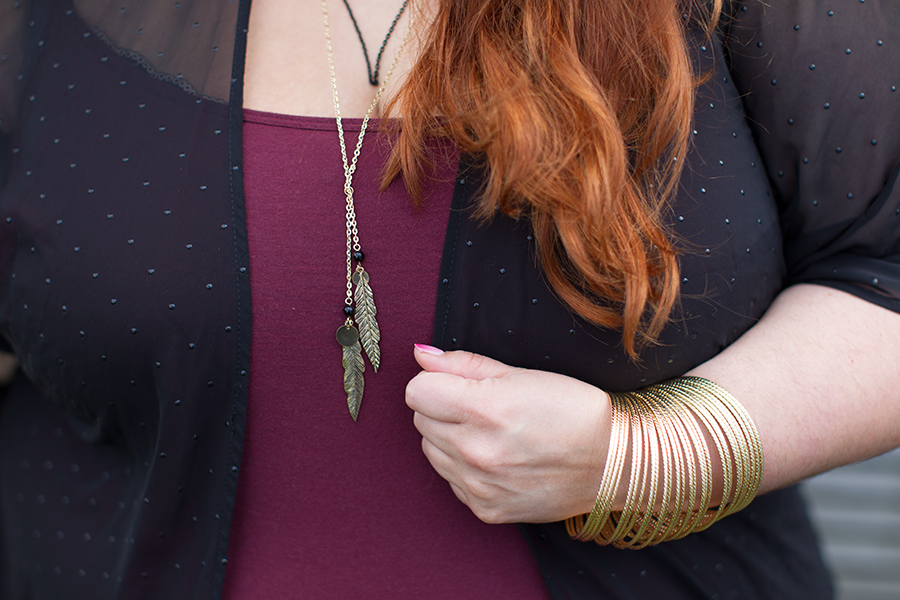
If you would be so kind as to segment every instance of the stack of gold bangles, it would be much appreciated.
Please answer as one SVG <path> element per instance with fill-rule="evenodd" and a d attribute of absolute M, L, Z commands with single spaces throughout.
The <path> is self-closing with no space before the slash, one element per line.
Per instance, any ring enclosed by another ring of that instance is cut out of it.
<path fill-rule="evenodd" d="M 567 531 L 573 539 L 624 548 L 639 548 L 680 538 L 708 527 L 716 521 L 747 506 L 756 495 L 763 475 L 763 454 L 758 432 L 746 411 L 729 393 L 711 381 L 697 377 L 683 377 L 632 392 L 610 394 L 612 424 L 608 454 L 598 495 L 591 513 L 566 520 Z M 712 460 L 704 427 L 715 444 L 724 476 L 723 498 L 717 508 L 712 509 Z M 622 510 L 614 510 L 614 503 L 631 446 L 631 463 L 626 500 Z"/>

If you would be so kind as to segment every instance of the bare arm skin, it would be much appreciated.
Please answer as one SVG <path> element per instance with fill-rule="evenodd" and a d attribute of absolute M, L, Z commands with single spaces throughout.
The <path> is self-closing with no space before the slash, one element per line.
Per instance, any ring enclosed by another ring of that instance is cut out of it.
<path fill-rule="evenodd" d="M 724 352 L 689 373 L 713 380 L 737 397 L 753 417 L 762 438 L 767 468 L 760 492 L 771 491 L 835 467 L 878 455 L 900 445 L 900 315 L 840 291 L 813 285 L 798 285 L 782 292 L 760 321 Z"/>

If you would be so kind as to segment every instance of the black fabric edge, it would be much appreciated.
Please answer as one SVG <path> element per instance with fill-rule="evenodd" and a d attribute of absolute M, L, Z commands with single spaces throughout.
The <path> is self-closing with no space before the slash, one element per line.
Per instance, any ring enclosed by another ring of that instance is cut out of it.
<path fill-rule="evenodd" d="M 232 374 L 231 429 L 223 467 L 226 473 L 220 506 L 221 516 L 209 595 L 212 600 L 221 598 L 224 584 L 228 549 L 245 435 L 251 325 L 252 321 L 249 269 L 249 250 L 243 176 L 242 137 L 243 85 L 248 27 L 251 4 L 250 0 L 240 0 L 235 35 L 235 42 L 232 66 L 232 79 L 229 96 L 228 137 L 228 163 L 230 198 L 232 213 L 232 237 L 234 246 L 236 309 L 234 370 Z"/>
<path fill-rule="evenodd" d="M 190 82 L 177 75 L 157 70 L 153 65 L 153 63 L 139 52 L 118 46 L 105 32 L 97 26 L 88 25 L 92 34 L 102 41 L 119 56 L 128 60 L 141 69 L 154 79 L 171 84 L 188 94 L 196 98 L 221 104 L 228 104 L 225 100 L 201 94 L 196 90 Z"/>
<path fill-rule="evenodd" d="M 541 560 L 541 556 L 537 550 L 527 524 L 523 523 L 516 524 L 518 530 L 524 539 L 536 561 L 538 568 L 541 573 L 544 582 L 553 600 L 566 600 L 566 596 L 562 594 L 554 583 L 554 581 L 549 575 L 550 570 L 545 563 Z"/>
<path fill-rule="evenodd" d="M 477 167 L 478 161 L 476 157 L 465 154 L 461 156 L 456 178 L 445 237 L 439 274 L 432 339 L 432 345 L 441 348 L 446 348 L 446 331 L 451 303 L 452 274 L 458 246 L 460 232 L 465 210 L 480 187 L 481 179 Z"/>
<path fill-rule="evenodd" d="M 831 244 L 840 246 L 845 244 L 851 238 L 867 227 L 869 223 L 867 218 L 870 214 L 882 212 L 889 202 L 895 201 L 895 189 L 900 178 L 900 163 L 894 167 L 879 193 L 872 201 L 866 211 L 850 223 L 847 227 Z M 828 260 L 820 253 L 813 253 L 789 267 L 789 276 L 799 276 L 805 270 L 815 266 L 818 261 Z M 869 258 L 880 258 L 877 256 L 871 256 L 863 255 Z"/>

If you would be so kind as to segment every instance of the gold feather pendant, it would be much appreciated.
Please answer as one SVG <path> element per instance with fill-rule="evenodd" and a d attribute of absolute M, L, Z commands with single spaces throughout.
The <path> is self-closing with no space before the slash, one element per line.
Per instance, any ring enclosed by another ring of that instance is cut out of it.
<path fill-rule="evenodd" d="M 347 395 L 347 402 L 349 411 L 353 420 L 357 420 L 364 389 L 364 377 L 365 365 L 362 355 L 362 351 L 359 341 L 359 333 L 356 328 L 349 325 L 344 325 L 337 330 L 336 337 L 343 348 L 344 388 Z"/>
<path fill-rule="evenodd" d="M 343 348 L 344 388 L 347 395 L 348 408 L 353 420 L 357 420 L 363 395 L 365 363 L 363 357 L 364 349 L 376 373 L 380 364 L 380 331 L 376 318 L 376 309 L 371 288 L 369 284 L 369 274 L 359 265 L 356 272 L 352 275 L 352 283 L 356 286 L 354 295 L 353 318 L 348 318 L 346 324 L 337 330 L 336 337 Z"/>
<path fill-rule="evenodd" d="M 376 318 L 377 311 L 374 302 L 372 290 L 369 284 L 369 274 L 359 265 L 351 280 L 356 286 L 354 297 L 355 304 L 354 311 L 355 320 L 359 330 L 360 339 L 362 346 L 376 373 L 380 364 L 380 330 Z"/>
<path fill-rule="evenodd" d="M 356 422 L 364 388 L 363 375 L 365 367 L 362 352 L 363 348 L 376 373 L 380 365 L 380 332 L 376 317 L 376 310 L 368 275 L 360 264 L 364 256 L 360 247 L 354 203 L 352 181 L 369 121 L 398 63 L 400 56 L 410 37 L 416 18 L 414 14 L 402 44 L 395 55 L 393 64 L 368 109 L 362 122 L 356 146 L 349 163 L 341 117 L 326 0 L 321 0 L 321 4 L 337 129 L 345 178 L 344 192 L 346 197 L 346 237 L 347 293 L 343 311 L 347 318 L 343 326 L 338 329 L 336 336 L 343 349 L 344 385 L 351 415 Z M 358 263 L 354 274 L 352 267 L 353 261 Z M 355 294 L 352 288 L 355 284 Z"/>

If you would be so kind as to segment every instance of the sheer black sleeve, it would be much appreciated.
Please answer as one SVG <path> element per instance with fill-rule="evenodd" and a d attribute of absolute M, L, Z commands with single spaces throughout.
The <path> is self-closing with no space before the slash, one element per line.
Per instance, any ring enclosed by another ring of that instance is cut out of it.
<path fill-rule="evenodd" d="M 157 79 L 168 81 L 199 97 L 227 102 L 230 94 L 234 47 L 235 30 L 240 2 L 215 0 L 189 0 L 166 2 L 148 2 L 141 0 L 72 0 L 77 14 L 99 36 L 119 54 L 136 62 Z"/>
<path fill-rule="evenodd" d="M 21 78 L 28 47 L 27 38 L 30 4 L 13 0 L 0 0 L 0 130 L 8 134 L 14 126 L 21 87 Z"/>
<path fill-rule="evenodd" d="M 197 100 L 227 104 L 231 93 L 236 30 L 240 3 L 235 1 L 203 0 L 186 0 L 167 2 L 147 2 L 136 0 L 0 0 L 0 191 L 14 193 L 8 189 L 10 169 L 15 168 L 15 154 L 41 143 L 36 136 L 19 133 L 16 140 L 17 125 L 29 109 L 46 111 L 40 122 L 48 115 L 65 116 L 70 122 L 81 115 L 74 114 L 71 99 L 57 88 L 48 88 L 48 96 L 37 101 L 32 80 L 43 55 L 50 44 L 53 27 L 47 24 L 62 15 L 83 27 L 83 39 L 100 40 L 114 53 L 139 67 L 153 78 L 182 89 Z M 7 235 L 0 238 L 0 296 L 4 294 L 13 253 L 14 240 Z M 64 70 L 58 61 L 50 66 L 56 78 L 63 77 Z M 90 136 L 84 136 L 79 152 L 90 153 Z M 81 64 L 83 73 L 91 70 L 89 65 Z M 113 55 L 103 55 L 104 62 Z"/>
<path fill-rule="evenodd" d="M 815 283 L 838 288 L 900 313 L 900 187 L 897 182 L 900 165 L 900 18 L 900 4 L 892 0 L 866 0 L 838 3 L 819 1 L 753 0 L 736 3 L 727 38 L 732 74 L 744 100 L 747 116 L 777 197 L 790 283 Z"/>
<path fill-rule="evenodd" d="M 0 189 L 2 189 L 11 157 L 10 138 L 17 119 L 21 93 L 24 68 L 29 50 L 34 45 L 28 43 L 29 33 L 35 29 L 28 24 L 33 20 L 31 3 L 15 0 L 0 0 Z"/>

